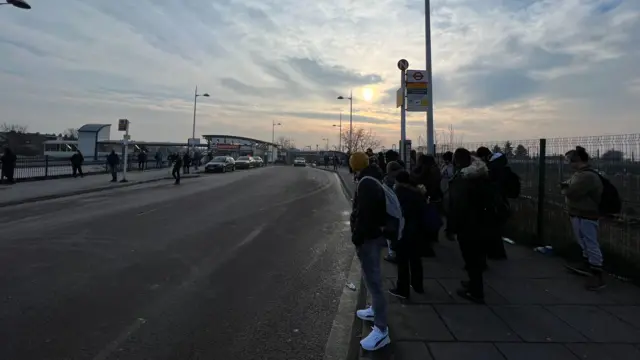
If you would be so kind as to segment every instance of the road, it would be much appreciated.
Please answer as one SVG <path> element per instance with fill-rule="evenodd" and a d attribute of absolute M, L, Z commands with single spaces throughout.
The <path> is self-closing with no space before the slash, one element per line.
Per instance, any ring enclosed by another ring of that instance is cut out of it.
<path fill-rule="evenodd" d="M 321 359 L 354 252 L 347 236 L 349 204 L 335 174 L 312 168 L 269 167 L 186 180 L 179 187 L 169 184 L 141 185 L 118 190 L 0 209 L 0 359 L 123 359 Z"/>

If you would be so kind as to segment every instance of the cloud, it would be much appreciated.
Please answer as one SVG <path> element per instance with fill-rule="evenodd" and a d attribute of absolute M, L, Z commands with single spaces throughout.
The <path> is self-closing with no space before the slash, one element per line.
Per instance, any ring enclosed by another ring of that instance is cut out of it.
<path fill-rule="evenodd" d="M 399 111 L 395 107 L 395 92 L 399 85 L 396 61 L 405 57 L 415 69 L 424 68 L 424 2 L 420 0 L 361 2 L 321 1 L 302 4 L 297 0 L 137 1 L 66 0 L 64 8 L 51 1 L 31 0 L 32 10 L 26 11 L 5 7 L 0 10 L 0 104 L 5 122 L 25 124 L 33 131 L 54 132 L 92 122 L 115 123 L 119 117 L 132 119 L 132 137 L 148 140 L 183 140 L 190 136 L 195 86 L 212 97 L 198 99 L 197 133 L 229 133 L 270 140 L 272 121 L 283 121 L 278 133 L 296 138 L 298 144 L 315 144 L 335 134 L 334 125 L 343 113 L 343 126 L 348 123 L 349 103 L 335 98 L 353 91 L 354 125 L 373 129 L 388 144 L 396 143 L 399 135 Z M 465 140 L 505 139 L 637 132 L 640 84 L 640 2 L 632 0 L 433 0 L 432 20 L 434 116 L 438 135 L 451 124 Z M 408 133 L 415 143 L 424 141 L 425 113 L 408 113 Z M 361 93 L 366 86 L 374 92 L 373 102 L 366 102 Z"/>

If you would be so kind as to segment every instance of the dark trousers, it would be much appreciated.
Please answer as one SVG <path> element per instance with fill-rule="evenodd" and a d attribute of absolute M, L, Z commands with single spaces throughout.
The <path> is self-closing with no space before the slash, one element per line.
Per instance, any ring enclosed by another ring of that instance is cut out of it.
<path fill-rule="evenodd" d="M 73 177 L 77 177 L 78 173 L 81 177 L 83 177 L 83 173 L 81 165 L 73 165 L 72 163 L 72 173 Z"/>
<path fill-rule="evenodd" d="M 506 259 L 507 256 L 503 240 L 502 241 L 503 230 L 503 226 L 498 225 L 491 227 L 488 232 L 487 247 L 487 257 L 491 259 Z"/>
<path fill-rule="evenodd" d="M 174 177 L 176 185 L 180 183 L 180 168 L 178 168 L 174 167 L 172 173 L 173 178 Z"/>
<path fill-rule="evenodd" d="M 190 172 L 190 165 L 184 165 L 183 170 L 183 174 L 189 174 Z"/>
<path fill-rule="evenodd" d="M 145 166 L 145 161 L 139 161 L 138 164 L 138 169 L 140 170 L 144 170 Z"/>
<path fill-rule="evenodd" d="M 423 288 L 423 268 L 420 253 L 414 249 L 409 249 L 407 250 L 401 249 L 396 252 L 397 269 L 398 277 L 396 285 L 397 291 L 401 294 L 407 296 L 410 294 L 410 285 L 412 285 L 416 291 L 422 292 Z"/>
<path fill-rule="evenodd" d="M 9 183 L 15 183 L 14 176 L 14 171 L 15 169 L 11 167 L 3 167 L 1 173 L 0 177 L 0 181 L 4 178 L 6 178 L 7 179 Z"/>
<path fill-rule="evenodd" d="M 112 181 L 115 182 L 117 181 L 117 165 L 110 165 L 109 168 L 110 172 L 112 176 Z"/>
<path fill-rule="evenodd" d="M 469 286 L 468 291 L 474 296 L 482 298 L 484 296 L 483 285 L 483 274 L 486 264 L 486 248 L 485 243 L 486 235 L 481 232 L 483 231 L 467 232 L 466 231 L 457 233 L 457 238 L 459 245 L 465 264 L 465 268 L 469 278 Z"/>

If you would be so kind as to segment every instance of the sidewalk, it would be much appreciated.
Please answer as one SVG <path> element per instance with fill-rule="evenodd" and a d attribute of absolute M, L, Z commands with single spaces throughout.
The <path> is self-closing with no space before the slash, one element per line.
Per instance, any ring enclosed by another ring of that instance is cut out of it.
<path fill-rule="evenodd" d="M 111 174 L 85 176 L 84 178 L 63 178 L 45 181 L 24 182 L 11 185 L 0 184 L 0 207 L 8 206 L 62 197 L 106 190 L 130 186 L 167 179 L 174 180 L 171 176 L 171 169 L 167 167 L 163 169 L 154 169 L 141 172 L 137 171 L 127 173 L 127 183 L 111 183 Z M 192 168 L 190 174 L 183 175 L 182 178 L 196 177 L 200 173 Z M 122 179 L 122 173 L 118 173 L 118 180 Z"/>
<path fill-rule="evenodd" d="M 435 247 L 437 258 L 423 259 L 425 295 L 413 294 L 411 300 L 401 300 L 388 295 L 389 326 L 392 342 L 389 347 L 374 353 L 361 352 L 361 358 L 372 359 L 418 360 L 575 360 L 579 359 L 610 360 L 640 359 L 640 288 L 611 278 L 607 278 L 608 287 L 599 292 L 591 292 L 584 289 L 584 278 L 569 274 L 565 269 L 561 258 L 535 253 L 530 248 L 506 244 L 509 260 L 502 262 L 490 262 L 485 277 L 486 305 L 475 305 L 457 296 L 455 291 L 466 277 L 457 243 L 442 239 Z M 393 287 L 396 280 L 396 270 L 394 265 L 385 262 L 382 266 L 385 290 Z M 340 171 L 348 188 L 353 191 L 353 183 L 347 171 Z M 362 334 L 366 337 L 372 324 L 362 323 Z"/>

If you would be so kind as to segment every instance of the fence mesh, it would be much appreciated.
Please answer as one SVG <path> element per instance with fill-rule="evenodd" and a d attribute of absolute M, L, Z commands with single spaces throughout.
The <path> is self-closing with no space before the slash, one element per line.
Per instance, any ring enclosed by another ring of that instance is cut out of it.
<path fill-rule="evenodd" d="M 550 138 L 545 140 L 544 150 L 540 148 L 543 143 L 540 139 L 489 141 L 485 142 L 440 144 L 436 146 L 436 154 L 441 155 L 447 151 L 453 151 L 461 147 L 475 152 L 481 145 L 495 152 L 502 152 L 508 156 L 510 167 L 520 176 L 522 189 L 521 197 L 512 203 L 514 214 L 509 227 L 509 233 L 520 241 L 533 244 L 550 245 L 560 248 L 575 244 L 574 238 L 566 210 L 564 197 L 560 194 L 559 183 L 569 178 L 573 171 L 565 161 L 564 154 L 578 146 L 584 147 L 590 156 L 591 166 L 600 171 L 618 190 L 623 202 L 622 213 L 618 216 L 601 220 L 600 242 L 614 259 L 622 259 L 634 262 L 640 261 L 640 162 L 638 158 L 640 154 L 640 134 L 560 138 Z M 542 216 L 538 218 L 538 205 L 542 198 Z M 543 182 L 544 196 L 540 196 L 540 181 Z M 538 229 L 542 229 L 542 234 L 538 234 Z M 541 175 L 541 166 L 545 167 Z"/>

